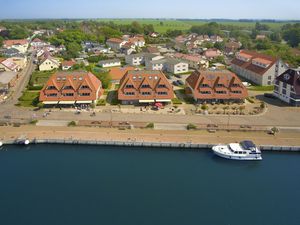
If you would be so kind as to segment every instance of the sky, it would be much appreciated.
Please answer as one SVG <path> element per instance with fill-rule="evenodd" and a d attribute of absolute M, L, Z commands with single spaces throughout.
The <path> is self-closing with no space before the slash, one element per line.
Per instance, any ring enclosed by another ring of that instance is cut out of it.
<path fill-rule="evenodd" d="M 300 20 L 300 0 L 253 0 L 249 1 L 245 0 L 145 0 L 58 0 L 0 0 L 1 11 L 0 15 L 0 19 L 24 19 L 47 18 L 180 18 L 203 19 L 221 18 L 228 19 L 276 19 L 280 20 L 284 19 L 295 20 Z"/>

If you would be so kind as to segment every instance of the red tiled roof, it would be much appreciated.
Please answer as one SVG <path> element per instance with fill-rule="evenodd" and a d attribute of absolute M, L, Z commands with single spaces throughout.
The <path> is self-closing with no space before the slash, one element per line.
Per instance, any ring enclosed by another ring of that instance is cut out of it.
<path fill-rule="evenodd" d="M 236 57 L 233 59 L 231 63 L 244 69 L 255 73 L 258 74 L 263 75 L 275 64 L 278 59 L 274 57 L 263 54 L 257 52 L 245 50 L 243 50 L 236 54 L 248 59 L 250 60 L 246 62 L 241 60 Z M 255 65 L 252 62 L 252 60 L 260 62 L 264 64 L 268 65 L 266 68 Z"/>
<path fill-rule="evenodd" d="M 168 81 L 165 75 L 160 71 L 128 71 L 123 77 L 120 82 L 120 87 L 118 91 L 118 99 L 121 100 L 133 101 L 134 100 L 152 100 L 169 99 L 173 99 L 174 95 L 172 85 Z M 150 95 L 142 95 L 142 92 L 150 92 Z M 158 92 L 166 92 L 166 95 L 159 95 Z M 135 95 L 126 95 L 127 92 L 131 92 Z M 128 88 L 127 84 L 128 85 L 132 85 L 132 88 Z M 148 87 L 141 87 L 144 85 L 148 85 Z M 159 85 L 165 85 L 163 87 Z"/>
<path fill-rule="evenodd" d="M 20 44 L 18 45 L 23 45 L 28 44 L 28 41 L 25 39 L 21 39 L 19 40 L 4 40 L 3 43 L 4 46 L 10 46 Z"/>
<path fill-rule="evenodd" d="M 128 66 L 124 67 L 119 67 L 111 68 L 109 73 L 111 77 L 112 80 L 121 80 L 122 78 L 128 71 L 135 70 L 136 68 L 131 66 Z"/>
<path fill-rule="evenodd" d="M 88 101 L 97 100 L 97 91 L 99 98 L 103 90 L 102 89 L 102 85 L 100 80 L 93 74 L 89 72 L 57 72 L 51 76 L 43 88 L 40 92 L 40 101 Z M 79 95 L 83 93 L 89 93 L 91 96 L 85 96 Z M 73 93 L 73 96 L 63 96 L 67 93 Z M 49 94 L 57 94 L 57 96 L 50 97 Z M 81 88 L 83 85 L 89 87 L 84 89 Z M 49 86 L 54 86 L 54 89 L 48 89 Z M 71 89 L 66 89 L 64 88 L 71 85 Z"/>
<path fill-rule="evenodd" d="M 118 38 L 111 38 L 107 40 L 107 42 L 116 43 L 121 43 L 124 41 Z"/>
<path fill-rule="evenodd" d="M 64 61 L 62 62 L 62 66 L 67 66 L 71 67 L 75 65 L 77 63 L 73 60 L 68 60 L 70 61 Z"/>
<path fill-rule="evenodd" d="M 229 71 L 212 71 L 207 70 L 203 71 L 196 71 L 189 76 L 186 80 L 186 83 L 189 88 L 193 90 L 194 98 L 202 100 L 209 99 L 244 99 L 248 96 L 247 89 L 243 85 L 240 79 L 233 73 Z M 222 94 L 218 94 L 217 91 L 225 91 L 226 93 Z M 205 92 L 209 92 L 209 94 L 205 94 L 200 92 Z M 233 93 L 233 91 L 238 91 L 241 93 Z M 221 85 L 223 86 L 218 86 L 218 84 Z"/>

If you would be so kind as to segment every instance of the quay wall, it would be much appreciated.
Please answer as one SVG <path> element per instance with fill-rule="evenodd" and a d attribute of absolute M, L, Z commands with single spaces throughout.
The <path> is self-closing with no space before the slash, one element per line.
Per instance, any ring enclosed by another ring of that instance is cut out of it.
<path fill-rule="evenodd" d="M 58 144 L 81 145 L 85 145 L 120 146 L 144 147 L 161 148 L 181 148 L 187 150 L 195 151 L 199 150 L 210 149 L 216 144 L 204 144 L 188 143 L 166 142 L 150 142 L 128 141 L 109 141 L 89 140 L 85 140 L 63 139 L 36 139 L 31 141 L 31 144 Z M 286 146 L 264 145 L 260 145 L 259 148 L 263 151 L 286 152 L 300 152 L 300 146 Z M 3 144 L 21 144 L 20 140 L 13 140 L 11 141 L 4 141 Z"/>

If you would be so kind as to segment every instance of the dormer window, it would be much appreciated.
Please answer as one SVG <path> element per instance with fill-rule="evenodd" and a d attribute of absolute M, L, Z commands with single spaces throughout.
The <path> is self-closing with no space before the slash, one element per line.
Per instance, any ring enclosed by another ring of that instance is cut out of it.
<path fill-rule="evenodd" d="M 144 84 L 140 87 L 145 88 L 150 88 L 150 85 L 146 84 Z"/>
<path fill-rule="evenodd" d="M 201 83 L 200 88 L 208 88 L 210 86 L 207 84 L 202 84 Z"/>
<path fill-rule="evenodd" d="M 47 90 L 55 90 L 56 89 L 55 86 L 49 86 L 48 85 Z"/>
<path fill-rule="evenodd" d="M 166 85 L 164 84 L 160 84 L 159 83 L 158 88 L 166 88 Z"/>
<path fill-rule="evenodd" d="M 63 88 L 67 90 L 72 89 L 72 86 L 66 86 Z"/>
<path fill-rule="evenodd" d="M 224 87 L 224 84 L 218 84 L 216 85 L 219 89 L 220 88 Z"/>
<path fill-rule="evenodd" d="M 83 85 L 82 84 L 81 89 L 89 89 L 89 86 L 85 85 Z"/>
<path fill-rule="evenodd" d="M 129 88 L 133 88 L 135 87 L 131 84 L 128 84 L 124 87 Z"/>
<path fill-rule="evenodd" d="M 239 84 L 235 83 L 231 85 L 233 86 L 231 87 L 240 87 Z"/>

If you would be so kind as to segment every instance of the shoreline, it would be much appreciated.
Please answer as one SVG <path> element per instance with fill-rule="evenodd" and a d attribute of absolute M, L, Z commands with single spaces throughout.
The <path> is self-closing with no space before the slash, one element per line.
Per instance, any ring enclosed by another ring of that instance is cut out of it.
<path fill-rule="evenodd" d="M 239 142 L 243 140 L 251 140 L 264 151 L 266 150 L 281 151 L 300 151 L 300 141 L 299 134 L 291 131 L 283 131 L 274 136 L 262 131 L 251 132 L 231 131 L 218 131 L 215 133 L 210 133 L 206 131 L 160 130 L 146 129 L 120 130 L 114 128 L 68 127 L 39 127 L 31 125 L 16 127 L 0 127 L 0 140 L 4 144 L 17 144 L 18 141 L 28 139 L 33 144 L 70 144 L 93 145 L 127 146 L 146 147 L 178 148 L 187 149 L 205 149 L 210 148 L 214 145 L 222 143 L 226 143 Z"/>

